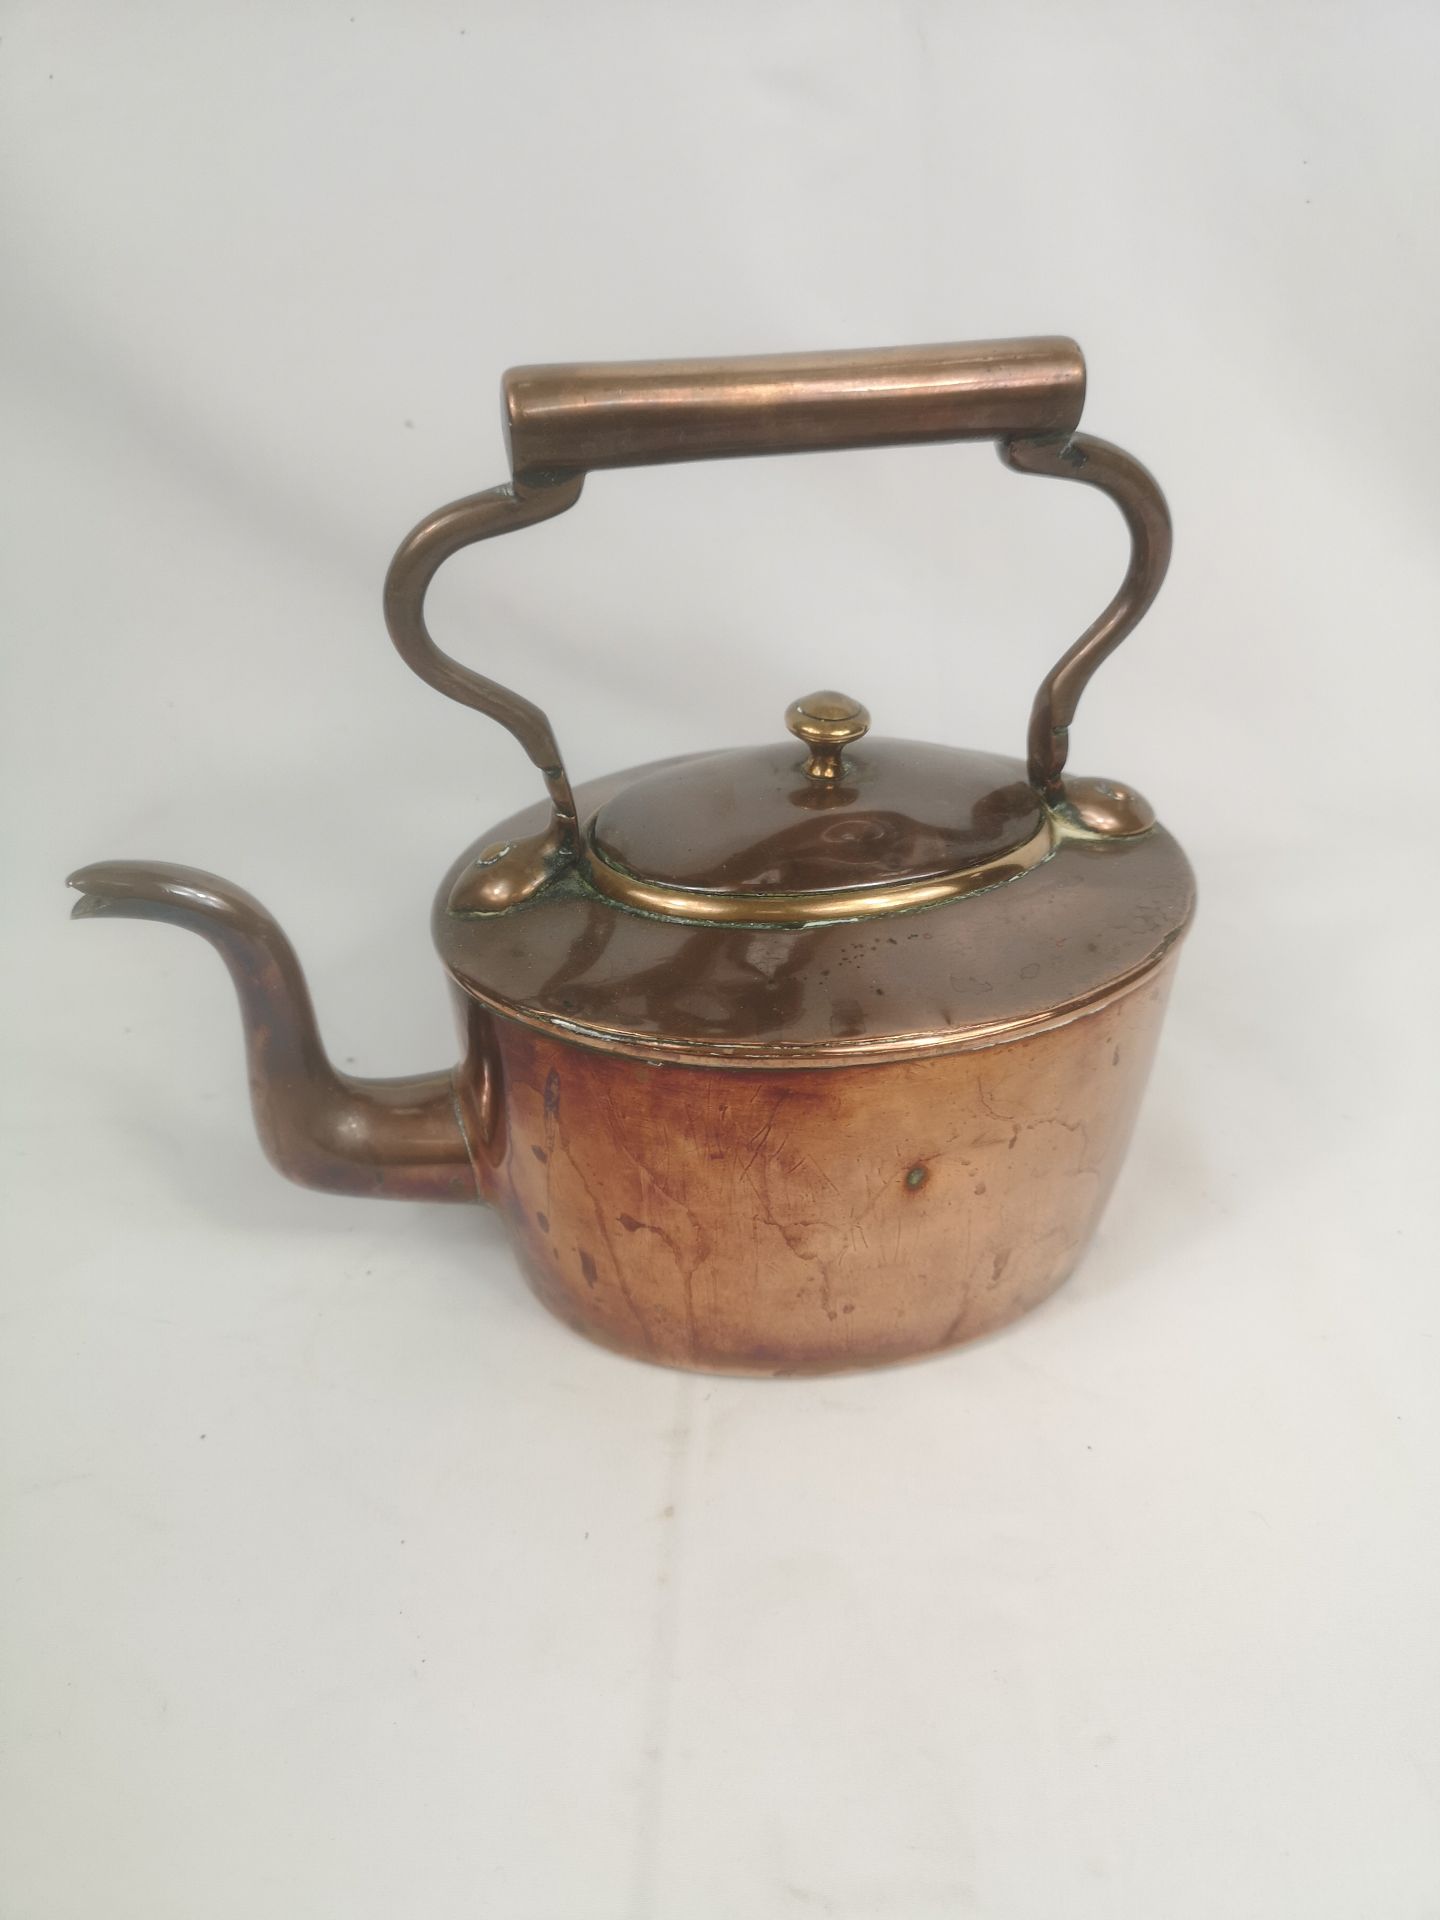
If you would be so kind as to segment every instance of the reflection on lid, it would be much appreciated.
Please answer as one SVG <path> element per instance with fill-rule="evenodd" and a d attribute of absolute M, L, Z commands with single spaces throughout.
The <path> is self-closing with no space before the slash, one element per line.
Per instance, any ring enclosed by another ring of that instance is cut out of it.
<path fill-rule="evenodd" d="M 1012 760 L 926 744 L 867 740 L 863 749 L 846 754 L 844 779 L 831 783 L 809 778 L 793 749 L 771 747 L 708 755 L 670 766 L 633 782 L 605 802 L 593 824 L 594 843 L 607 861 L 628 874 L 667 885 L 729 893 L 802 893 L 866 887 L 957 872 L 985 863 L 1029 840 L 1043 821 L 1043 806 Z"/>

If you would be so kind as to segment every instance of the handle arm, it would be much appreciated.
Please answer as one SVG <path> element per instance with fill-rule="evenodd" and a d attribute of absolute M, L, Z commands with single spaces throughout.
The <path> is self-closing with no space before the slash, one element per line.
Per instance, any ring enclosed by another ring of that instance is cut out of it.
<path fill-rule="evenodd" d="M 1053 802 L 1062 798 L 1069 728 L 1088 678 L 1134 627 L 1155 598 L 1169 562 L 1170 523 L 1162 492 L 1143 466 L 1113 446 L 1076 432 L 1085 395 L 1085 365 L 1079 347 L 1062 337 L 954 345 L 746 358 L 521 367 L 504 376 L 503 407 L 513 478 L 509 484 L 466 498 L 428 517 L 401 543 L 386 580 L 385 611 L 391 638 L 411 668 L 439 691 L 494 718 L 511 731 L 544 776 L 554 810 L 549 828 L 530 842 L 494 851 L 457 904 L 491 911 L 528 896 L 581 851 L 573 796 L 550 722 L 531 702 L 455 661 L 436 646 L 424 619 L 424 598 L 438 567 L 461 547 L 553 517 L 576 503 L 587 471 L 677 461 L 977 439 L 998 440 L 1003 461 L 1018 471 L 1082 481 L 1111 495 L 1131 534 L 1131 559 L 1118 594 L 1044 680 L 1035 701 L 1027 747 L 1030 782 Z"/>
<path fill-rule="evenodd" d="M 549 717 L 531 701 L 455 660 L 436 645 L 425 619 L 425 600 L 432 580 L 445 561 L 467 546 L 544 520 L 568 509 L 579 498 L 584 475 L 575 475 L 542 489 L 507 485 L 461 499 L 426 516 L 401 543 L 386 576 L 383 599 L 387 628 L 400 655 L 418 676 L 449 697 L 491 717 L 509 730 L 542 773 L 552 805 L 551 823 L 541 834 L 520 845 L 498 850 L 469 905 L 485 910 L 499 910 L 535 893 L 557 868 L 573 861 L 579 853 L 577 807 Z"/>
<path fill-rule="evenodd" d="M 1107 493 L 1119 507 L 1131 537 L 1131 556 L 1122 584 L 1104 610 L 1069 649 L 1042 682 L 1033 705 L 1028 738 L 1028 771 L 1031 784 L 1052 800 L 1060 795 L 1069 742 L 1069 729 L 1085 686 L 1101 663 L 1112 654 L 1143 617 L 1156 596 L 1168 569 L 1172 545 L 1172 526 L 1164 494 L 1146 468 L 1121 449 L 1096 437 L 1075 433 L 1067 439 L 1007 440 L 999 448 L 1001 460 L 1015 471 L 1078 481 Z"/>

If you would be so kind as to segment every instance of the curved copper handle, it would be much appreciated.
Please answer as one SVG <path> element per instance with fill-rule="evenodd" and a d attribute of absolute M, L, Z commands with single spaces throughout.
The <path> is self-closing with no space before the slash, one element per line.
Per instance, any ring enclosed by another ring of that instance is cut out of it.
<path fill-rule="evenodd" d="M 1030 783 L 1052 800 L 1060 795 L 1069 742 L 1068 732 L 1081 696 L 1091 676 L 1137 625 L 1156 597 L 1168 569 L 1172 546 L 1171 520 L 1163 493 L 1147 469 L 1123 450 L 1098 438 L 1077 433 L 1065 438 L 1003 440 L 998 450 L 1003 463 L 1017 471 L 1079 481 L 1107 493 L 1119 507 L 1131 536 L 1131 556 L 1122 584 L 1104 610 L 1069 649 L 1042 682 L 1033 705 L 1028 737 L 1028 768 Z"/>
<path fill-rule="evenodd" d="M 579 853 L 578 823 L 572 790 L 548 716 L 529 700 L 456 661 L 435 644 L 424 618 L 424 601 L 439 566 L 464 547 L 544 520 L 570 508 L 579 497 L 584 475 L 574 475 L 543 488 L 524 488 L 518 483 L 466 497 L 427 516 L 402 542 L 386 575 L 383 602 L 388 631 L 401 656 L 421 678 L 451 698 L 496 719 L 512 733 L 542 773 L 553 807 L 549 828 L 526 843 L 495 850 L 468 906 L 496 911 L 536 892 L 556 869 L 572 861 Z"/>
<path fill-rule="evenodd" d="M 407 663 L 432 686 L 506 725 L 544 774 L 554 810 L 550 829 L 527 845 L 495 850 L 459 904 L 491 911 L 531 894 L 580 849 L 573 797 L 550 723 L 532 703 L 454 661 L 434 644 L 424 620 L 423 600 L 437 568 L 460 547 L 552 517 L 573 505 L 589 470 L 701 459 L 988 438 L 998 440 L 1005 463 L 1021 471 L 1079 480 L 1107 492 L 1118 504 L 1131 534 L 1131 561 L 1119 592 L 1041 684 L 1028 735 L 1030 781 L 1053 801 L 1061 798 L 1069 726 L 1089 676 L 1138 622 L 1156 595 L 1168 564 L 1171 528 L 1162 493 L 1146 470 L 1118 448 L 1076 433 L 1085 393 L 1085 365 L 1078 345 L 1063 337 L 957 345 L 732 359 L 521 367 L 506 373 L 503 398 L 513 482 L 455 503 L 428 517 L 401 543 L 386 580 L 385 606 L 390 635 Z"/>

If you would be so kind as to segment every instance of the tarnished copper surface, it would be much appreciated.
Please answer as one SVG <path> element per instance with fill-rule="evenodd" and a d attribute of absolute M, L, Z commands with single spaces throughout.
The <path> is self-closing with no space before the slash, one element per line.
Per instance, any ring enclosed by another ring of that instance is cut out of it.
<path fill-rule="evenodd" d="M 1164 497 L 1147 469 L 1113 445 L 1075 431 L 1084 399 L 1084 361 L 1068 338 L 1041 339 L 752 358 L 525 367 L 507 373 L 503 389 L 512 482 L 443 507 L 412 530 L 394 556 L 385 587 L 386 624 L 402 657 L 427 683 L 509 727 L 545 776 L 552 819 L 506 850 L 495 870 L 471 875 L 466 895 L 471 911 L 502 911 L 587 865 L 587 848 L 553 729 L 533 703 L 455 661 L 436 646 L 425 621 L 424 600 L 438 566 L 463 546 L 555 516 L 577 502 L 586 470 L 708 458 L 982 438 L 998 440 L 1002 459 L 1018 471 L 1080 481 L 1111 495 L 1123 514 L 1131 539 L 1130 563 L 1116 596 L 1045 678 L 1033 703 L 1026 778 L 1051 806 L 1062 806 L 1069 731 L 1081 693 L 1094 671 L 1136 625 L 1160 588 L 1170 556 L 1170 524 Z M 818 781 L 839 763 L 824 749 L 811 762 Z M 1093 830 L 1108 831 L 1102 810 Z"/>
<path fill-rule="evenodd" d="M 501 1012 L 600 1044 L 675 1059 L 749 1060 L 774 1067 L 804 1056 L 818 1065 L 853 1056 L 904 1055 L 928 1048 L 989 1044 L 998 1037 L 1063 1020 L 1155 969 L 1184 932 L 1194 906 L 1193 875 L 1174 838 L 1157 826 L 1138 838 L 1069 841 L 1021 878 L 943 905 L 865 922 L 774 928 L 689 924 L 625 910 L 585 886 L 549 891 L 504 917 L 465 917 L 449 911 L 450 890 L 469 868 L 467 854 L 442 883 L 434 917 L 435 940 L 443 962 L 466 989 Z M 587 816 L 644 769 L 586 784 L 576 794 Z M 485 836 L 486 843 L 524 833 L 544 812 L 534 807 Z"/>
<path fill-rule="evenodd" d="M 466 1055 L 456 1073 L 370 1082 L 337 1073 L 323 1053 L 299 963 L 273 920 L 244 892 L 195 869 L 105 862 L 75 874 L 78 915 L 155 918 L 198 931 L 222 953 L 240 995 L 257 1129 L 275 1166 L 300 1183 L 352 1194 L 471 1200 L 481 1193 L 507 1215 L 532 1284 L 555 1311 L 586 1334 L 642 1358 L 690 1368 L 765 1373 L 824 1371 L 903 1359 L 985 1333 L 1036 1303 L 1064 1279 L 1088 1238 L 1120 1163 L 1152 1051 L 1170 967 L 1071 1022 L 1003 1044 L 886 1065 L 855 1063 L 825 1071 L 681 1065 L 608 1053 L 503 1018 L 462 995 Z"/>
<path fill-rule="evenodd" d="M 1089 1240 L 1122 1160 L 1152 1056 L 1171 970 L 1167 965 L 1133 991 L 1071 1024 L 1006 1045 L 890 1065 L 770 1072 L 655 1064 L 599 1053 L 466 1007 L 495 1051 L 505 1134 L 480 1165 L 485 1192 L 507 1216 L 533 1287 L 552 1311 L 592 1338 L 646 1360 L 709 1371 L 774 1374 L 830 1371 L 903 1360 L 990 1332 L 1042 1300 L 1066 1278 Z"/>
<path fill-rule="evenodd" d="M 458 1115 L 455 1076 L 449 1072 L 393 1079 L 362 1079 L 338 1072 L 326 1057 L 301 967 L 288 939 L 254 896 L 208 872 L 169 864 L 116 861 L 96 863 L 72 874 L 67 883 L 81 894 L 73 909 L 74 918 L 123 917 L 161 921 L 198 933 L 220 952 L 239 996 L 256 1128 L 267 1155 L 280 1172 L 300 1184 L 340 1193 L 410 1199 L 473 1201 L 477 1196 L 470 1156 Z M 478 1074 L 471 1069 L 469 1098 L 484 1103 Z"/>

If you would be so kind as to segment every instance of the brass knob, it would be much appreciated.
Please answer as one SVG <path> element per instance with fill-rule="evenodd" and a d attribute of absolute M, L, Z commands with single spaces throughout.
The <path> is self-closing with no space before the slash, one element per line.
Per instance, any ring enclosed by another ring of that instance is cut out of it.
<path fill-rule="evenodd" d="M 837 780 L 843 772 L 842 750 L 861 738 L 868 731 L 871 716 L 863 704 L 834 690 L 820 690 L 793 702 L 787 710 L 785 717 L 788 729 L 811 750 L 805 770 L 810 777 L 821 780 Z"/>

